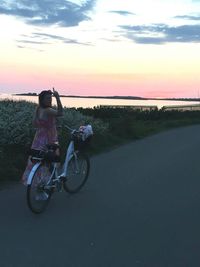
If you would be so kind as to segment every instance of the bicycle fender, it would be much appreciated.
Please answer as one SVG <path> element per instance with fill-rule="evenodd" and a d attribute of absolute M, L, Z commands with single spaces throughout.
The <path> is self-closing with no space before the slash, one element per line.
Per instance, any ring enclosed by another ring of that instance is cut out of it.
<path fill-rule="evenodd" d="M 35 172 L 41 164 L 41 162 L 39 162 L 35 164 L 31 170 L 31 171 L 28 177 L 27 184 L 28 185 L 30 185 L 32 181 L 32 179 L 34 175 Z"/>

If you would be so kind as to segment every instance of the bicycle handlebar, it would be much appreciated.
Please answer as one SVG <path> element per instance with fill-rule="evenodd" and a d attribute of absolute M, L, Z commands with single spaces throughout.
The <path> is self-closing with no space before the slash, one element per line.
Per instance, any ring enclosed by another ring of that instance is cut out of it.
<path fill-rule="evenodd" d="M 76 129 L 74 129 L 70 127 L 67 125 L 63 126 L 72 132 L 70 133 L 73 134 L 77 134 L 81 133 L 81 131 Z"/>

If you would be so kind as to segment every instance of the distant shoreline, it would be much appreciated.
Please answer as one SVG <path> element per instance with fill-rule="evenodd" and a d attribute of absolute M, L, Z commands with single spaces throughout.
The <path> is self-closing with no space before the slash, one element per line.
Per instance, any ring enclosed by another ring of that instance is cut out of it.
<path fill-rule="evenodd" d="M 200 101 L 200 98 L 149 98 L 134 96 L 86 96 L 68 95 L 60 95 L 60 97 L 75 98 L 85 98 L 102 99 L 115 99 L 132 100 L 159 100 L 176 101 Z M 11 95 L 20 96 L 38 96 L 38 94 L 34 93 L 21 93 L 19 94 L 13 94 Z"/>

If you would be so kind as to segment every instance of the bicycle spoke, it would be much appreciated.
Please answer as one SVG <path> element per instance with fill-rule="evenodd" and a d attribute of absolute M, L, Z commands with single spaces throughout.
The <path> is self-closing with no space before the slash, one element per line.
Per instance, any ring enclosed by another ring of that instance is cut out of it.
<path fill-rule="evenodd" d="M 28 186 L 27 193 L 27 198 L 28 204 L 30 208 L 33 212 L 38 213 L 42 212 L 46 207 L 48 203 L 51 196 L 52 191 L 48 189 L 46 188 L 48 188 L 47 184 L 51 181 L 52 172 L 49 166 L 49 164 L 41 164 L 36 171 L 33 177 L 31 185 Z"/>
<path fill-rule="evenodd" d="M 89 161 L 88 157 L 84 154 L 78 153 L 77 156 L 77 158 L 73 157 L 70 161 L 68 165 L 67 178 L 66 182 L 64 182 L 64 189 L 70 193 L 75 193 L 79 191 L 82 188 L 86 181 L 88 177 L 89 173 L 89 169 L 90 165 L 89 166 Z"/>

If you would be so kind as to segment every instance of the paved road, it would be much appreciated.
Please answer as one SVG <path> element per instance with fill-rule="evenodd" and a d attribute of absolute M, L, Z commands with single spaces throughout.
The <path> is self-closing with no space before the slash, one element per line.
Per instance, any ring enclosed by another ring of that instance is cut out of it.
<path fill-rule="evenodd" d="M 0 267 L 7 267 L 55 267 L 153 267 L 200 267 L 200 261 L 200 155 L 200 126 L 192 126 L 170 131 L 149 137 L 124 146 L 107 153 L 91 158 L 92 168 L 90 178 L 86 187 L 78 195 L 70 196 L 65 193 L 56 193 L 53 198 L 46 212 L 39 216 L 31 213 L 26 206 L 24 186 L 20 185 L 13 186 L 0 191 Z"/>

